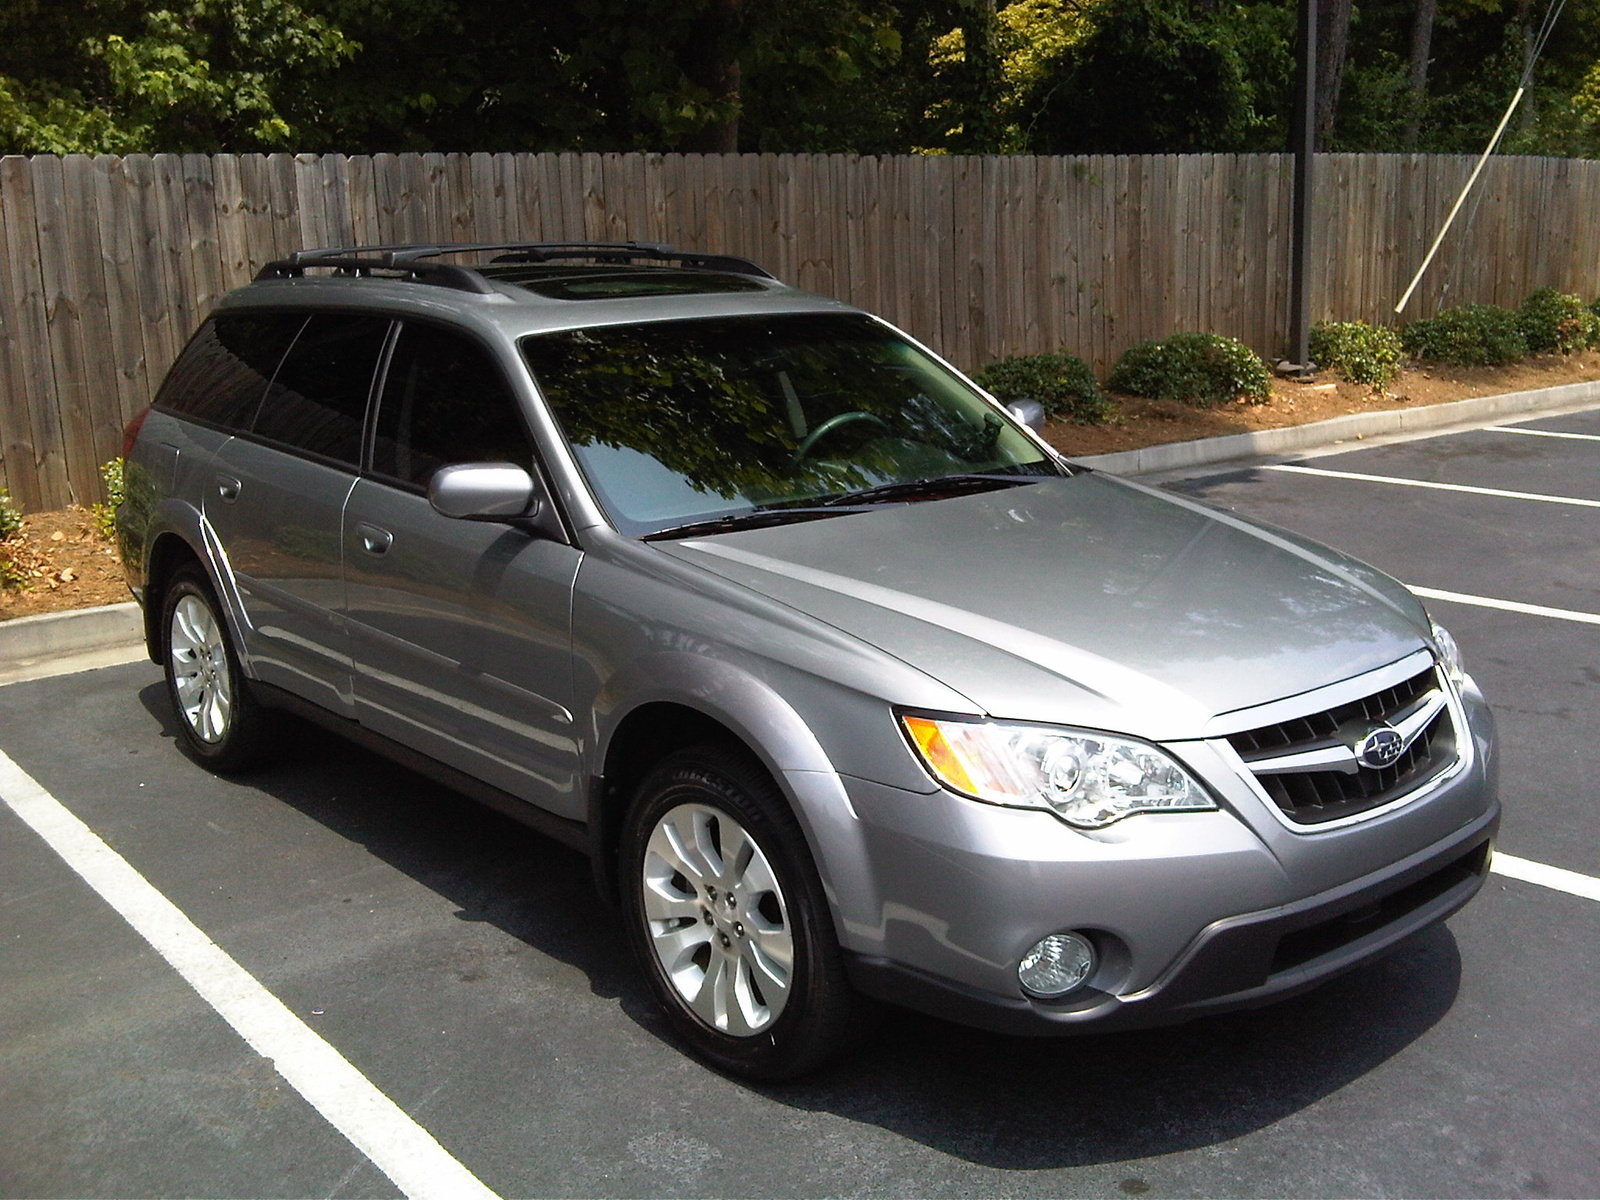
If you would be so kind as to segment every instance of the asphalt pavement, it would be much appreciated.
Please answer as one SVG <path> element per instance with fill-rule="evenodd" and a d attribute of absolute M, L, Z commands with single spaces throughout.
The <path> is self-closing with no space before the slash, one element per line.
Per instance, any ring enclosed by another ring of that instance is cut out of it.
<path fill-rule="evenodd" d="M 0 686 L 0 749 L 400 1111 L 465 1171 L 499 1196 L 1600 1196 L 1600 901 L 1497 873 L 1466 910 L 1376 963 L 1281 1005 L 1171 1029 L 1053 1041 L 1012 1040 L 898 1012 L 864 1051 L 812 1080 L 757 1088 L 710 1073 L 673 1046 L 578 855 L 335 738 L 297 725 L 283 763 L 237 781 L 212 777 L 179 754 L 157 668 L 137 663 Z M 397 1186 L 12 810 L 0 804 L 0 1196 L 389 1196 Z M 1169 481 L 1166 486 L 1335 544 L 1419 587 L 1469 598 L 1428 603 L 1457 639 L 1499 717 L 1504 757 L 1502 851 L 1591 879 L 1600 875 L 1600 725 L 1594 705 L 1599 673 L 1600 555 L 1600 411 L 1519 423 L 1576 438 L 1479 431 L 1306 458 L 1299 465 L 1356 479 L 1264 466 Z"/>

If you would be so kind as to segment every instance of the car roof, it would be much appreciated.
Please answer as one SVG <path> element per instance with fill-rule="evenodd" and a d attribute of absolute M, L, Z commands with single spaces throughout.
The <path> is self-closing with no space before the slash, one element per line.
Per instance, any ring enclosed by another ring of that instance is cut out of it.
<path fill-rule="evenodd" d="M 300 252 L 265 266 L 250 285 L 226 294 L 219 309 L 355 308 L 462 323 L 512 338 L 584 327 L 706 317 L 811 312 L 856 312 L 853 307 L 788 286 L 747 259 L 683 251 L 653 243 L 514 243 L 510 244 L 445 244 L 336 248 Z M 439 262 L 443 257 L 489 259 L 477 263 Z"/>

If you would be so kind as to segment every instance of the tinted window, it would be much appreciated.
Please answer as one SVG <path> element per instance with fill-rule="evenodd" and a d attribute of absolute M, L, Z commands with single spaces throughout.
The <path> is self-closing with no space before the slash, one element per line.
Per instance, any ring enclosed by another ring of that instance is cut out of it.
<path fill-rule="evenodd" d="M 863 315 L 798 315 L 712 318 L 588 328 L 522 339 L 523 354 L 593 488 L 619 530 L 643 534 L 698 520 L 837 497 L 872 488 L 970 474 L 1051 475 L 1057 470 L 1026 435 L 967 385 L 917 347 Z"/>
<path fill-rule="evenodd" d="M 282 444 L 353 465 L 359 463 L 363 422 L 375 368 L 391 323 L 387 317 L 319 313 L 311 317 L 282 364 L 263 401 L 253 428 L 256 435 Z"/>
<path fill-rule="evenodd" d="M 429 324 L 404 324 L 388 368 L 378 415 L 372 470 L 408 482 L 424 486 L 437 468 L 450 463 L 507 461 L 531 467 L 531 450 L 515 399 L 498 365 L 484 348 L 467 337 Z"/>
<path fill-rule="evenodd" d="M 157 394 L 156 403 L 164 408 L 228 430 L 246 428 L 284 354 L 305 321 L 303 314 L 223 314 L 206 321 L 172 368 Z"/>

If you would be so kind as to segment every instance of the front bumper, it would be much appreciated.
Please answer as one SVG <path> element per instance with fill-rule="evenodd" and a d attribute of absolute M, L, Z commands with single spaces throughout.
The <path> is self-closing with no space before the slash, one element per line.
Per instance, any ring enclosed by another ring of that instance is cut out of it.
<path fill-rule="evenodd" d="M 1132 994 L 1116 995 L 1089 986 L 1060 1004 L 986 992 L 883 958 L 858 954 L 846 957 L 853 984 L 869 995 L 973 1026 L 1011 1034 L 1040 1035 L 1111 1031 L 1182 1022 L 1203 1015 L 1262 1005 L 1305 991 L 1380 954 L 1411 935 L 1450 916 L 1475 895 L 1488 875 L 1498 808 L 1443 845 L 1349 885 L 1295 903 L 1211 922 L 1157 983 Z"/>
<path fill-rule="evenodd" d="M 1483 885 L 1499 820 L 1493 718 L 1475 691 L 1461 697 L 1471 749 L 1461 770 L 1414 801 L 1342 828 L 1296 830 L 1265 808 L 1269 801 L 1205 744 L 1187 744 L 1184 758 L 1219 796 L 1218 812 L 1139 815 L 1094 833 L 1071 830 L 1047 813 L 985 805 L 946 793 L 914 794 L 856 780 L 846 780 L 859 853 L 843 884 L 826 848 L 820 856 L 853 981 L 868 994 L 980 1027 L 1019 1033 L 1065 1034 L 1180 1022 L 1203 1014 L 1261 1004 L 1299 992 L 1368 960 L 1462 907 Z M 1017 982 L 1016 963 L 1039 937 L 1069 929 L 1089 934 L 1101 963 L 1086 987 L 1060 1003 L 1027 997 Z"/>

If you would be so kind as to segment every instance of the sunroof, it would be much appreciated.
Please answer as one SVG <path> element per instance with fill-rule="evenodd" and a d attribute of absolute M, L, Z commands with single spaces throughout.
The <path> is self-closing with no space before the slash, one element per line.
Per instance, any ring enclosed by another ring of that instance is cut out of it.
<path fill-rule="evenodd" d="M 539 295 L 555 299 L 576 300 L 751 292 L 764 290 L 762 283 L 751 277 L 725 273 L 673 269 L 594 266 L 576 270 L 570 266 L 520 264 L 500 266 L 489 265 L 479 268 L 482 274 L 498 281 L 516 284 Z"/>

